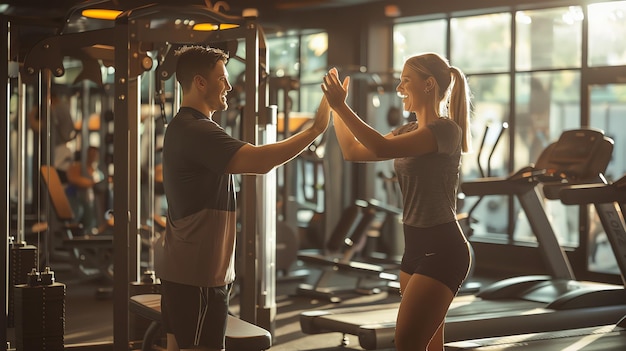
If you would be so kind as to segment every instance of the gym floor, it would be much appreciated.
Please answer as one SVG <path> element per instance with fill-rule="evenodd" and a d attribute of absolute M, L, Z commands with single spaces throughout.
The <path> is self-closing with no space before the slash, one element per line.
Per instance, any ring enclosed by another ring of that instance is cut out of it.
<path fill-rule="evenodd" d="M 359 345 L 358 339 L 354 336 L 348 336 L 348 347 L 341 347 L 342 333 L 332 333 L 313 335 L 308 335 L 301 332 L 299 321 L 300 312 L 311 310 L 364 306 L 375 308 L 379 308 L 386 304 L 398 303 L 400 298 L 396 290 L 372 295 L 342 294 L 340 303 L 334 303 L 296 294 L 297 287 L 303 280 L 285 279 L 277 283 L 276 299 L 277 305 L 276 327 L 274 333 L 272 350 L 279 351 L 312 350 L 324 351 L 339 350 L 363 350 Z M 96 291 L 106 285 L 101 281 L 79 281 L 66 271 L 58 270 L 55 270 L 56 281 L 66 285 L 65 318 L 65 346 L 88 343 L 102 343 L 113 342 L 113 302 L 112 298 L 97 297 Z M 239 296 L 235 293 L 231 305 L 231 312 L 237 315 L 239 311 Z M 142 331 L 138 331 L 138 335 L 142 335 Z"/>

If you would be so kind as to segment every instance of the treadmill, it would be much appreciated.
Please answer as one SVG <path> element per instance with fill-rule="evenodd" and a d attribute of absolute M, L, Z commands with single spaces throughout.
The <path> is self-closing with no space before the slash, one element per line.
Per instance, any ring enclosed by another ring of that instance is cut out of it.
<path fill-rule="evenodd" d="M 484 288 L 476 295 L 455 297 L 446 319 L 446 342 L 523 333 L 550 331 L 566 328 L 578 328 L 613 323 L 626 314 L 626 292 L 622 286 L 576 281 L 568 260 L 556 237 L 537 191 L 537 185 L 549 183 L 568 184 L 588 183 L 596 180 L 598 175 L 604 172 L 610 160 L 614 142 L 600 131 L 591 129 L 578 129 L 564 132 L 557 141 L 548 146 L 542 153 L 534 167 L 526 167 L 506 178 L 489 177 L 461 184 L 466 196 L 509 195 L 517 197 L 529 220 L 548 270 L 550 274 L 516 277 L 502 280 Z M 358 336 L 360 346 L 368 350 L 393 347 L 397 307 L 380 310 L 358 311 L 354 312 L 345 309 L 302 312 L 300 316 L 301 331 L 308 334 L 339 332 Z"/>
<path fill-rule="evenodd" d="M 614 324 L 609 324 L 584 328 L 566 329 L 554 332 L 547 332 L 520 334 L 501 337 L 489 338 L 452 342 L 445 345 L 445 350 L 491 350 L 489 351 L 520 349 L 529 351 L 560 350 L 567 350 L 594 351 L 614 351 L 626 349 L 626 314 Z M 584 205 L 593 204 L 607 235 L 609 243 L 616 258 L 622 281 L 626 288 L 626 226 L 620 204 L 626 204 L 626 176 L 611 184 L 603 184 L 577 185 L 553 189 L 546 192 L 546 196 L 551 197 L 557 195 L 565 205 Z"/>

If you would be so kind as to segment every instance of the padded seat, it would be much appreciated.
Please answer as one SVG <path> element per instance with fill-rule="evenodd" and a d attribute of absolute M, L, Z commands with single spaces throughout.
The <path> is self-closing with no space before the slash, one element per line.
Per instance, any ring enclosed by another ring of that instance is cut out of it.
<path fill-rule="evenodd" d="M 272 343 L 271 334 L 266 330 L 229 314 L 227 323 L 225 344 L 227 351 L 261 351 L 269 349 Z M 153 343 L 161 324 L 161 294 L 139 294 L 131 297 L 129 306 L 131 312 L 133 312 L 152 321 L 145 334 L 142 345 L 142 351 L 152 350 Z"/>

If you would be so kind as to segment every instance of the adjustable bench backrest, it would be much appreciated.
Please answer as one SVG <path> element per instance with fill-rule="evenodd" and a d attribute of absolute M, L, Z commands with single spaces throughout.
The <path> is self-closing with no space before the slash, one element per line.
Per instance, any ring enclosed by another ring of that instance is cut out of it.
<path fill-rule="evenodd" d="M 74 214 L 57 171 L 56 168 L 45 165 L 41 165 L 40 171 L 44 184 L 48 190 L 50 199 L 55 212 L 59 220 L 64 221 L 73 221 L 75 218 Z"/>

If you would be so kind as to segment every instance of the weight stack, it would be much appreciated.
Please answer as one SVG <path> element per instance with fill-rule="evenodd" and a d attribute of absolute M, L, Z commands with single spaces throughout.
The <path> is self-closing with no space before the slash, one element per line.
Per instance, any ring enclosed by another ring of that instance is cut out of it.
<path fill-rule="evenodd" d="M 33 268 L 37 267 L 37 247 L 30 245 L 26 245 L 25 241 L 20 243 L 11 243 L 9 254 L 9 287 L 11 287 L 8 292 L 8 306 L 7 327 L 12 328 L 15 326 L 14 317 L 14 286 L 27 283 L 29 274 Z"/>
<path fill-rule="evenodd" d="M 64 284 L 54 282 L 54 274 L 47 269 L 40 274 L 34 271 L 29 274 L 29 283 L 16 285 L 14 289 L 15 295 L 14 299 L 15 307 L 15 334 L 17 351 L 31 351 L 35 350 L 64 351 L 65 311 L 65 298 L 66 288 Z"/>

